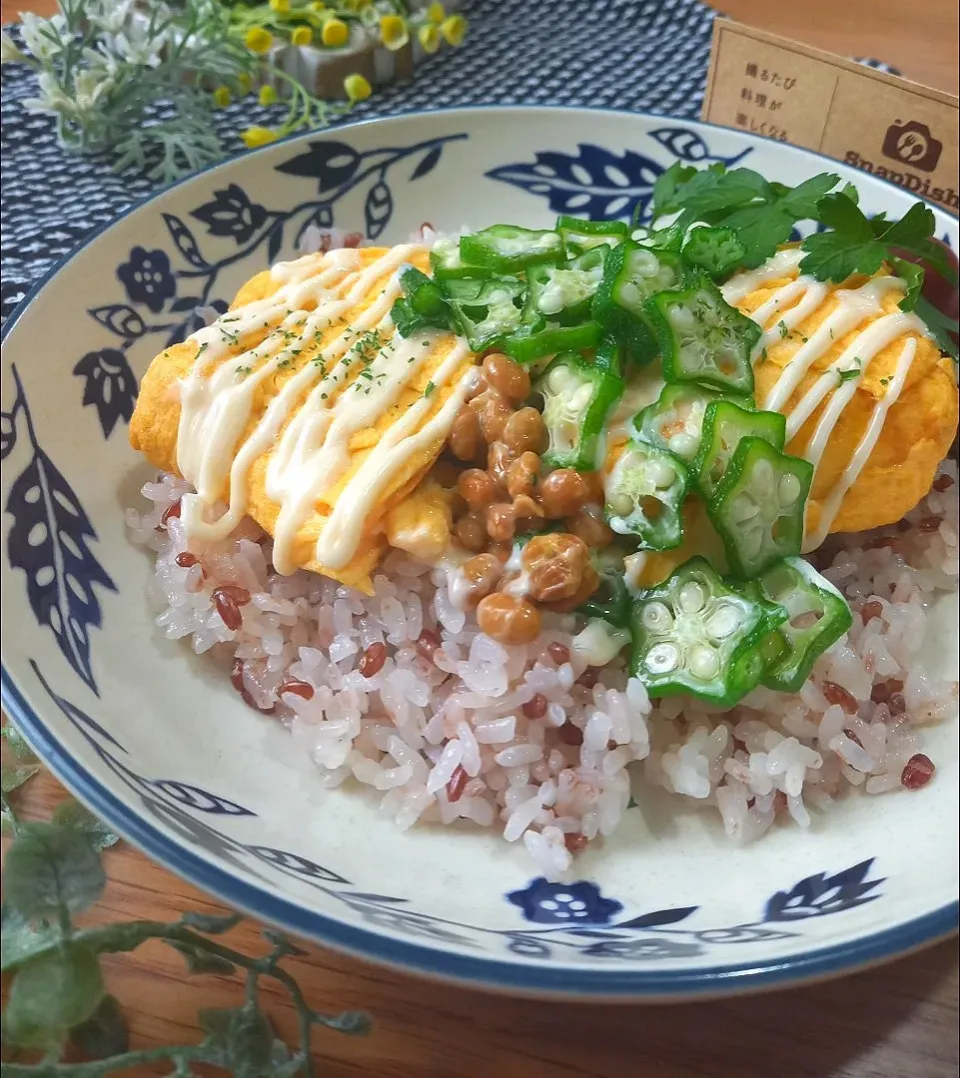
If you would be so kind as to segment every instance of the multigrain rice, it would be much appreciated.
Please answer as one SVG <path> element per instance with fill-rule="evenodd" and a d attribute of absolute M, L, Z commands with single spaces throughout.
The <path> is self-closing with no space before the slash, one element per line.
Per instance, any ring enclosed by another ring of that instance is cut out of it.
<path fill-rule="evenodd" d="M 188 638 L 197 653 L 210 652 L 246 702 L 284 724 L 312 758 L 324 784 L 333 788 L 349 780 L 375 790 L 382 813 L 404 829 L 419 821 L 467 821 L 501 830 L 507 842 L 521 841 L 541 872 L 554 879 L 570 867 L 573 854 L 615 830 L 631 798 L 631 781 L 646 781 L 719 810 L 727 834 L 740 842 L 758 838 L 782 815 L 806 828 L 811 807 L 823 808 L 852 786 L 871 796 L 934 781 L 934 764 L 921 751 L 922 727 L 956 715 L 958 685 L 940 680 L 917 662 L 929 605 L 958 584 L 958 505 L 955 463 L 946 462 L 928 497 L 900 524 L 874 533 L 832 537 L 811 559 L 846 596 L 854 612 L 854 626 L 820 660 L 799 694 L 785 695 L 758 688 L 737 707 L 726 712 L 686 697 L 652 702 L 618 657 L 597 671 L 578 617 L 544 613 L 542 635 L 530 645 L 506 648 L 478 631 L 475 618 L 452 603 L 446 575 L 393 551 L 376 574 L 372 598 L 303 570 L 286 578 L 272 571 L 270 538 L 249 520 L 230 539 L 188 552 L 177 504 L 188 485 L 168 475 L 143 486 L 149 509 L 127 512 L 131 536 L 157 558 L 148 593 L 160 631 L 170 639 Z"/>

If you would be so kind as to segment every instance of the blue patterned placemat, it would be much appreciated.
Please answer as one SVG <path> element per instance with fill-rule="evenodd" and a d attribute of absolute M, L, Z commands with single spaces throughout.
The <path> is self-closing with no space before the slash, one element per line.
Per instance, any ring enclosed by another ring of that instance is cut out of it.
<path fill-rule="evenodd" d="M 462 48 L 442 51 L 421 64 L 414 82 L 389 86 L 351 112 L 351 120 L 427 108 L 483 104 L 560 104 L 646 110 L 687 118 L 698 117 L 705 85 L 714 12 L 696 0 L 475 0 L 466 7 L 471 29 Z M 36 79 L 25 67 L 7 64 L 2 67 L 1 149 L 3 176 L 0 222 L 2 313 L 4 319 L 31 286 L 88 233 L 107 224 L 134 201 L 150 193 L 156 184 L 140 173 L 116 174 L 107 160 L 67 154 L 57 145 L 53 117 L 26 111 L 23 101 L 36 95 Z M 226 108 L 220 118 L 226 148 L 231 154 L 243 149 L 235 132 L 252 123 L 276 123 L 274 112 L 247 101 Z"/>

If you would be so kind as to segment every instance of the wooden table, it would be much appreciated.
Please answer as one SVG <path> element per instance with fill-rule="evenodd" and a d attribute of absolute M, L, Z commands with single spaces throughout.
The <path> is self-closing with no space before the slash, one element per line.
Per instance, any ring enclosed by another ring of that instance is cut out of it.
<path fill-rule="evenodd" d="M 958 972 L 956 939 L 897 962 L 841 981 L 767 996 L 675 1007 L 590 1006 L 516 1001 L 419 981 L 308 945 L 308 956 L 289 964 L 317 1009 L 363 1008 L 377 1017 L 374 1034 L 359 1041 L 328 1033 L 314 1042 L 325 1078 L 648 1078 L 717 1078 L 751 1076 L 837 1078 L 955 1078 L 958 1062 Z M 871 55 L 893 64 L 914 80 L 957 93 L 957 0 L 765 0 L 726 0 L 719 6 L 732 17 L 849 56 Z M 208 976 L 186 979 L 178 956 L 158 945 L 109 962 L 110 987 L 123 1002 L 138 1046 L 197 1040 L 196 1009 L 236 1005 L 239 985 Z M 110 884 L 96 915 L 103 920 L 135 917 L 173 919 L 186 909 L 217 911 L 221 905 L 152 863 L 129 845 L 123 844 L 106 854 Z M 52 777 L 38 777 L 20 794 L 27 815 L 47 815 L 64 793 Z M 2 0 L 2 21 L 10 21 L 21 8 L 48 14 L 53 0 Z M 292 1014 L 278 995 L 268 1006 L 281 1034 L 293 1035 Z M 258 946 L 258 925 L 245 923 L 232 934 L 231 943 L 251 952 Z"/>

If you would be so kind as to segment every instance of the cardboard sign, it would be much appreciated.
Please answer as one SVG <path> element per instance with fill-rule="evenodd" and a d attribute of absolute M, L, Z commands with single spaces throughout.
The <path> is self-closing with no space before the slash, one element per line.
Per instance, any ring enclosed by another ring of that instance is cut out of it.
<path fill-rule="evenodd" d="M 814 150 L 894 183 L 956 215 L 960 212 L 958 142 L 959 98 L 730 20 L 718 18 L 714 22 L 711 60 L 702 117 L 705 121 L 736 128 Z"/>

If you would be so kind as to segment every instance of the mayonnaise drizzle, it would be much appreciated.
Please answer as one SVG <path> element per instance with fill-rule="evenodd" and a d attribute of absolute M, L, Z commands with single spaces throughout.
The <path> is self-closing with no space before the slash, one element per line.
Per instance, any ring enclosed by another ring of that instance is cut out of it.
<path fill-rule="evenodd" d="M 333 569 L 340 568 L 349 561 L 359 542 L 367 515 L 381 493 L 406 460 L 444 438 L 467 399 L 473 385 L 473 370 L 462 375 L 454 390 L 437 413 L 417 430 L 432 405 L 428 398 L 422 398 L 410 408 L 387 431 L 363 462 L 348 486 L 342 491 L 320 536 L 317 547 L 318 561 Z M 437 387 L 446 385 L 469 354 L 469 347 L 460 339 L 434 374 L 433 379 Z"/>
<path fill-rule="evenodd" d="M 845 409 L 853 398 L 871 362 L 885 348 L 907 334 L 930 335 L 925 325 L 916 315 L 904 312 L 883 314 L 883 297 L 890 291 L 906 292 L 906 283 L 895 276 L 876 277 L 857 289 L 836 290 L 837 305 L 795 352 L 760 405 L 766 410 L 785 412 L 788 444 L 821 404 L 830 398 L 802 455 L 814 465 L 814 483 L 830 439 Z M 840 477 L 821 502 L 817 527 L 806 529 L 804 553 L 821 545 L 840 511 L 844 497 L 863 470 L 877 442 L 888 411 L 900 396 L 916 352 L 917 340 L 911 335 L 905 342 L 886 393 L 874 407 L 863 436 Z M 781 286 L 749 316 L 764 330 L 752 356 L 755 365 L 775 341 L 800 325 L 821 306 L 830 291 L 826 284 L 800 274 Z M 789 249 L 779 252 L 763 266 L 735 277 L 721 288 L 725 299 L 734 304 L 769 282 L 792 276 L 804 255 L 803 250 Z M 872 319 L 789 411 L 785 408 L 810 370 L 833 345 L 868 319 Z"/>
<path fill-rule="evenodd" d="M 266 474 L 266 494 L 281 506 L 275 529 L 274 563 L 280 572 L 289 573 L 297 567 L 292 558 L 296 536 L 320 498 L 340 481 L 350 464 L 350 437 L 376 423 L 395 403 L 437 345 L 438 333 L 420 334 L 406 341 L 394 334 L 389 310 L 402 291 L 395 272 L 423 248 L 412 244 L 396 247 L 360 272 L 360 256 L 350 248 L 276 265 L 270 273 L 282 285 L 275 294 L 230 312 L 191 337 L 200 346 L 196 362 L 180 386 L 181 412 L 176 458 L 182 475 L 196 486 L 198 494 L 183 496 L 181 515 L 188 535 L 222 540 L 240 523 L 249 503 L 249 473 L 255 461 L 273 447 Z M 365 521 L 380 494 L 410 456 L 444 437 L 467 395 L 469 378 L 465 375 L 438 413 L 417 430 L 434 405 L 426 396 L 417 401 L 387 431 L 340 494 L 316 547 L 317 560 L 335 570 L 347 564 L 357 550 Z M 259 388 L 300 354 L 302 348 L 369 295 L 378 280 L 394 273 L 375 301 L 283 384 L 240 447 L 236 446 L 249 424 Z M 437 388 L 449 383 L 470 351 L 460 340 L 430 379 Z M 270 329 L 262 343 L 236 356 L 229 347 L 262 326 Z M 204 513 L 221 496 L 229 475 L 229 506 L 217 520 L 205 519 Z M 378 331 L 377 348 L 366 347 L 357 340 L 370 330 Z M 380 335 L 393 338 L 380 348 Z"/>

